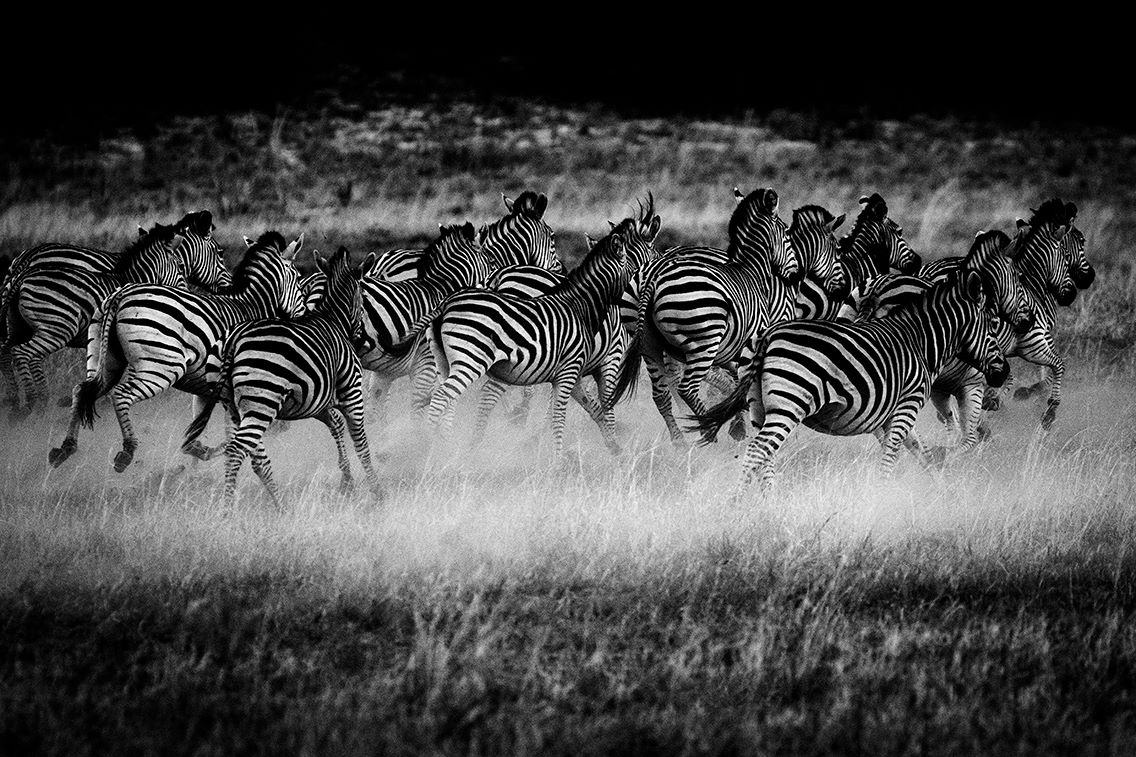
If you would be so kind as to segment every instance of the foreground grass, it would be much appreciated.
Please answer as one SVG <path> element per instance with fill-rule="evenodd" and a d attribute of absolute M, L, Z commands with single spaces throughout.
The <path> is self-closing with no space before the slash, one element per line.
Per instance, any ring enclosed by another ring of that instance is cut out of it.
<path fill-rule="evenodd" d="M 220 506 L 216 468 L 172 468 L 176 434 L 160 434 L 186 412 L 182 402 L 157 403 L 142 467 L 117 478 L 105 471 L 114 425 L 86 438 L 75 467 L 44 474 L 42 459 L 8 456 L 0 538 L 0 742 L 8 752 L 625 753 L 629 752 L 1124 753 L 1136 742 L 1136 625 L 1131 411 L 1117 412 L 1126 383 L 1074 381 L 1053 434 L 1035 437 L 1036 407 L 1016 404 L 997 417 L 996 435 L 980 452 L 936 474 L 906 462 L 892 483 L 870 476 L 875 444 L 797 434 L 781 460 L 781 484 L 773 495 L 732 504 L 726 497 L 737 466 L 728 448 L 680 454 L 660 444 L 653 419 L 634 412 L 623 429 L 630 452 L 614 461 L 603 452 L 593 428 L 573 417 L 574 464 L 553 473 L 527 437 L 496 429 L 497 444 L 463 456 L 415 442 L 409 421 L 369 421 L 384 459 L 387 501 L 335 496 L 331 446 L 321 430 L 299 424 L 269 442 L 293 504 L 275 513 L 246 470 L 240 507 L 229 513 Z M 15 439 L 27 449 L 40 428 Z"/>

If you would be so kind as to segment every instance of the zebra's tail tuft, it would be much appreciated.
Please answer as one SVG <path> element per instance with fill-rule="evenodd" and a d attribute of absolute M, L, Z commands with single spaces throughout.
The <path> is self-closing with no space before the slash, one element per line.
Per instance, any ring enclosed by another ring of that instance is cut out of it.
<path fill-rule="evenodd" d="M 101 395 L 102 383 L 100 376 L 94 376 L 86 379 L 78 385 L 76 397 L 76 412 L 79 422 L 84 428 L 93 429 L 97 417 L 96 402 Z"/>
<path fill-rule="evenodd" d="M 221 397 L 225 387 L 230 382 L 236 336 L 231 332 L 228 337 L 221 343 L 221 353 L 220 364 L 205 400 L 201 410 L 185 429 L 182 450 L 186 451 L 204 432 L 215 408 Z"/>
<path fill-rule="evenodd" d="M 722 426 L 746 408 L 748 394 L 756 374 L 751 373 L 749 377 L 739 382 L 732 392 L 716 405 L 708 409 L 705 414 L 689 416 L 685 419 L 693 422 L 689 425 L 684 426 L 684 430 L 701 433 L 705 438 L 712 439 L 716 437 Z"/>

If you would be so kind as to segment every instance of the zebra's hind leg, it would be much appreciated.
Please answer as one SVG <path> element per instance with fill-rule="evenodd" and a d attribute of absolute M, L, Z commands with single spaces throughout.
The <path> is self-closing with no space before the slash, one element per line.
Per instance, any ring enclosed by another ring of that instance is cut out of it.
<path fill-rule="evenodd" d="M 582 382 L 578 382 L 571 392 L 571 396 L 589 415 L 599 428 L 608 449 L 614 456 L 620 454 L 621 449 L 615 437 L 614 413 L 610 410 L 605 412 L 601 404 L 587 394 L 584 390 Z"/>
<path fill-rule="evenodd" d="M 348 432 L 352 440 L 356 454 L 364 471 L 369 487 L 373 493 L 380 501 L 383 497 L 383 492 L 373 465 L 364 424 L 364 410 L 361 395 L 357 401 L 350 401 L 339 407 L 347 426 Z"/>
<path fill-rule="evenodd" d="M 944 426 L 949 431 L 953 431 L 955 427 L 955 415 L 950 404 L 951 395 L 949 392 L 937 390 L 933 388 L 930 394 L 930 401 L 935 409 L 937 418 Z"/>
<path fill-rule="evenodd" d="M 224 495 L 226 505 L 230 507 L 235 503 L 237 476 L 246 456 L 251 456 L 253 468 L 277 506 L 281 505 L 279 490 L 272 478 L 271 466 L 262 442 L 265 431 L 278 414 L 282 402 L 280 398 L 258 397 L 255 407 L 255 412 L 250 411 L 244 403 L 236 402 L 239 422 L 225 448 L 225 472 Z"/>
<path fill-rule="evenodd" d="M 345 422 L 341 413 L 335 408 L 331 408 L 314 417 L 327 427 L 331 434 L 335 443 L 337 452 L 337 463 L 341 473 L 341 481 L 339 489 L 339 494 L 349 494 L 354 488 L 354 483 L 349 462 L 345 437 Z"/>
<path fill-rule="evenodd" d="M 25 399 L 24 404 L 13 409 L 9 417 L 10 421 L 17 422 L 26 418 L 45 401 L 47 383 L 43 365 L 45 356 L 51 354 L 65 346 L 66 340 L 62 340 L 49 333 L 40 332 L 29 341 L 16 346 L 11 351 L 18 388 L 22 392 Z"/>
<path fill-rule="evenodd" d="M 563 442 L 565 421 L 568 401 L 580 380 L 581 360 L 577 360 L 572 363 L 563 366 L 553 379 L 553 390 L 549 408 L 549 420 L 553 437 L 554 447 L 554 454 L 557 460 L 563 460 Z"/>
<path fill-rule="evenodd" d="M 201 461 L 209 461 L 224 451 L 225 444 L 221 444 L 215 447 L 210 447 L 196 438 L 194 441 L 181 447 L 182 452 Z M 195 394 L 192 398 L 192 417 L 196 418 L 203 410 L 206 402 L 205 398 Z M 225 412 L 225 417 L 229 419 L 229 414 Z M 226 421 L 227 428 L 230 422 Z"/>
<path fill-rule="evenodd" d="M 491 376 L 487 376 L 487 380 L 483 384 L 480 390 L 474 429 L 470 442 L 471 447 L 475 446 L 483 439 L 490 416 L 506 389 L 506 384 Z"/>
<path fill-rule="evenodd" d="M 804 416 L 803 411 L 798 407 L 788 408 L 766 408 L 763 422 L 757 432 L 747 445 L 744 453 L 741 477 L 735 490 L 734 498 L 738 498 L 744 490 L 751 485 L 756 474 L 760 472 L 763 489 L 770 489 L 774 482 L 773 457 Z"/>
<path fill-rule="evenodd" d="M 453 416 L 450 412 L 454 403 L 478 378 L 486 373 L 491 365 L 501 358 L 499 356 L 478 354 L 478 355 L 464 355 L 450 363 L 448 376 L 434 389 L 430 399 L 427 421 L 431 427 L 436 427 L 445 419 L 447 428 L 452 424 Z"/>
<path fill-rule="evenodd" d="M 135 434 L 129 412 L 132 405 L 140 401 L 152 398 L 166 389 L 173 383 L 165 377 L 154 375 L 152 379 L 146 380 L 140 377 L 137 369 L 132 366 L 128 371 L 127 379 L 115 386 L 112 392 L 115 412 L 121 429 L 123 442 L 121 451 L 116 455 L 114 462 L 114 471 L 122 473 L 131 463 L 138 445 L 138 440 Z"/>
<path fill-rule="evenodd" d="M 514 425 L 526 425 L 531 409 L 532 400 L 535 395 L 536 389 L 535 385 L 523 386 L 521 402 L 516 405 L 511 411 L 509 415 L 509 422 Z"/>
<path fill-rule="evenodd" d="M 889 477 L 893 474 L 900 446 L 907 446 L 920 460 L 925 466 L 931 462 L 917 437 L 911 436 L 918 411 L 922 404 L 922 397 L 917 400 L 900 403 L 885 427 L 878 429 L 875 433 L 883 449 L 883 453 L 878 470 L 885 477 Z"/>
<path fill-rule="evenodd" d="M 686 441 L 673 413 L 671 388 L 672 376 L 668 370 L 665 362 L 644 356 L 644 361 L 646 365 L 651 384 L 652 398 L 657 409 L 664 421 L 673 444 L 680 449 L 686 447 Z"/>
<path fill-rule="evenodd" d="M 979 442 L 983 432 L 979 424 L 981 418 L 984 384 L 980 380 L 966 384 L 961 387 L 956 395 L 959 411 L 960 440 L 958 452 L 967 452 L 974 448 Z"/>

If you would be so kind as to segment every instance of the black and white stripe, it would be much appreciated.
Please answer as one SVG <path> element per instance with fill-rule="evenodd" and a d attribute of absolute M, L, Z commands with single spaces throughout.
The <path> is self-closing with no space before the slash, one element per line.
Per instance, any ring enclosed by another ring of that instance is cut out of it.
<path fill-rule="evenodd" d="M 352 270 L 348 251 L 342 247 L 329 261 L 316 256 L 316 262 L 327 283 L 325 292 L 313 309 L 292 321 L 260 320 L 243 323 L 234 328 L 219 346 L 219 365 L 207 371 L 208 381 L 214 385 L 208 401 L 186 431 L 183 450 L 194 454 L 200 447 L 198 440 L 218 399 L 224 398 L 233 421 L 233 430 L 224 449 L 226 459 L 224 493 L 227 504 L 234 502 L 237 475 L 245 457 L 251 455 L 253 468 L 277 505 L 282 505 L 282 497 L 272 475 L 271 465 L 262 440 L 266 429 L 276 420 L 318 419 L 329 428 L 335 441 L 342 478 L 341 493 L 353 487 L 344 434 L 345 426 L 373 491 L 379 493 L 378 479 L 373 468 L 365 430 L 361 366 L 352 341 L 360 325 L 361 305 L 358 282 L 360 272 Z"/>
<path fill-rule="evenodd" d="M 912 431 L 917 413 L 926 401 L 934 376 L 946 361 L 957 354 L 981 369 L 993 386 L 1003 381 L 1008 369 L 991 336 L 978 274 L 959 272 L 948 281 L 935 286 L 909 306 L 897 308 L 890 316 L 861 322 L 794 321 L 774 326 L 759 340 L 754 362 L 733 394 L 722 404 L 696 418 L 699 430 L 712 433 L 747 404 L 756 434 L 746 447 L 741 484 L 748 485 L 759 468 L 766 484 L 773 482 L 772 458 L 794 428 L 802 422 L 815 430 L 834 435 L 876 434 L 884 450 L 879 468 L 886 474 L 893 469 L 900 444 L 924 453 Z"/>
<path fill-rule="evenodd" d="M 103 305 L 101 318 L 93 319 L 88 338 L 87 379 L 75 387 L 69 432 L 61 447 L 52 450 L 48 460 L 56 466 L 76 451 L 78 425 L 93 426 L 95 400 L 111 391 L 124 445 L 115 460 L 115 470 L 122 472 L 131 462 L 138 443 L 128 412 L 133 403 L 154 397 L 172 386 L 200 397 L 209 389 L 205 376 L 207 355 L 230 329 L 241 322 L 265 318 L 292 318 L 305 311 L 293 258 L 303 244 L 302 235 L 288 245 L 277 231 L 264 233 L 246 252 L 232 275 L 233 285 L 225 294 L 198 293 L 165 286 L 146 284 L 126 286 L 114 293 Z"/>

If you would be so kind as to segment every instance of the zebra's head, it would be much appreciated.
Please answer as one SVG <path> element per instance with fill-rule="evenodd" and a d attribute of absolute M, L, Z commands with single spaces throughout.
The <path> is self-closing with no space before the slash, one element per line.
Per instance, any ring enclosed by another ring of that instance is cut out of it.
<path fill-rule="evenodd" d="M 977 273 L 981 279 L 987 305 L 996 316 L 1005 320 L 1018 335 L 1027 333 L 1034 323 L 1034 311 L 1027 294 L 1009 258 L 1013 251 L 1013 242 L 1004 232 L 994 230 L 979 232 L 962 264 L 963 269 Z"/>
<path fill-rule="evenodd" d="M 247 248 L 241 261 L 233 271 L 231 293 L 244 295 L 254 302 L 271 317 L 286 319 L 297 317 L 305 312 L 305 297 L 300 285 L 300 276 L 294 264 L 295 257 L 303 247 L 304 235 L 300 235 L 290 243 L 286 243 L 283 236 L 274 230 L 263 233 L 254 243 L 246 237 Z"/>
<path fill-rule="evenodd" d="M 792 223 L 789 229 L 789 237 L 804 275 L 817 281 L 829 295 L 836 299 L 843 299 L 850 292 L 849 279 L 845 267 L 840 265 L 837 240 L 834 232 L 843 223 L 845 216 L 834 217 L 824 208 L 814 205 L 807 205 L 793 211 Z"/>
<path fill-rule="evenodd" d="M 873 273 L 864 274 L 866 270 L 873 270 L 875 274 L 883 274 L 894 268 L 904 274 L 916 274 L 922 264 L 920 256 L 911 249 L 903 236 L 903 229 L 889 217 L 886 201 L 877 193 L 860 198 L 860 204 L 864 205 L 851 232 L 840 243 L 842 258 L 856 284 Z"/>
<path fill-rule="evenodd" d="M 499 267 L 514 265 L 535 265 L 563 275 L 564 271 L 563 263 L 555 252 L 555 233 L 542 218 L 547 206 L 547 196 L 526 190 L 514 202 L 502 193 L 502 198 L 508 212 L 503 218 L 479 229 L 479 242 L 487 254 L 492 257 Z"/>
<path fill-rule="evenodd" d="M 419 268 L 419 278 L 442 281 L 452 288 L 459 289 L 484 286 L 485 281 L 496 267 L 495 263 L 485 252 L 479 243 L 476 231 L 471 223 L 440 226 L 439 236 L 425 249 Z"/>
<path fill-rule="evenodd" d="M 771 188 L 759 188 L 745 195 L 736 186 L 733 193 L 738 204 L 729 222 L 729 245 L 726 257 L 731 261 L 747 260 L 762 265 L 768 265 L 772 273 L 791 284 L 800 283 L 803 272 L 789 240 L 788 229 L 777 215 L 779 200 L 776 191 Z"/>
<path fill-rule="evenodd" d="M 1038 280 L 1053 297 L 1059 305 L 1068 306 L 1076 299 L 1077 290 L 1062 244 L 1070 229 L 1068 209 L 1060 200 L 1054 199 L 1044 202 L 1032 215 L 1029 221 L 1018 219 L 1017 224 L 1018 237 L 1015 241 L 1015 262 L 1022 275 Z"/>
<path fill-rule="evenodd" d="M 371 253 L 361 267 L 352 268 L 350 254 L 346 247 L 341 246 L 329 260 L 314 252 L 316 266 L 326 279 L 326 288 L 315 310 L 334 318 L 341 326 L 354 347 L 359 350 L 365 346 L 365 337 L 362 320 L 362 298 L 359 283 L 365 271 L 374 262 L 369 258 L 375 254 Z"/>
<path fill-rule="evenodd" d="M 886 317 L 898 308 L 910 306 L 923 298 L 932 285 L 923 279 L 911 275 L 887 273 L 870 278 L 853 288 L 845 300 L 837 316 L 837 320 L 856 321 Z"/>
<path fill-rule="evenodd" d="M 1009 374 L 1009 366 L 994 337 L 995 332 L 993 320 L 996 316 L 987 312 L 981 276 L 976 271 L 968 270 L 963 265 L 948 280 L 935 287 L 944 292 L 947 305 L 945 317 L 959 320 L 961 328 L 957 354 L 962 361 L 980 371 L 990 386 L 1001 387 Z"/>
<path fill-rule="evenodd" d="M 1095 268 L 1088 262 L 1085 250 L 1086 243 L 1084 233 L 1074 225 L 1077 213 L 1077 207 L 1072 201 L 1065 204 L 1066 216 L 1069 226 L 1068 231 L 1062 239 L 1061 244 L 1063 254 L 1069 266 L 1072 280 L 1079 290 L 1087 289 L 1095 279 Z"/>
<path fill-rule="evenodd" d="M 185 215 L 175 226 L 183 240 L 177 250 L 189 282 L 213 291 L 230 286 L 231 282 L 231 274 L 225 265 L 223 256 L 224 248 L 218 244 L 213 235 L 214 227 L 211 213 L 207 209 Z"/>

